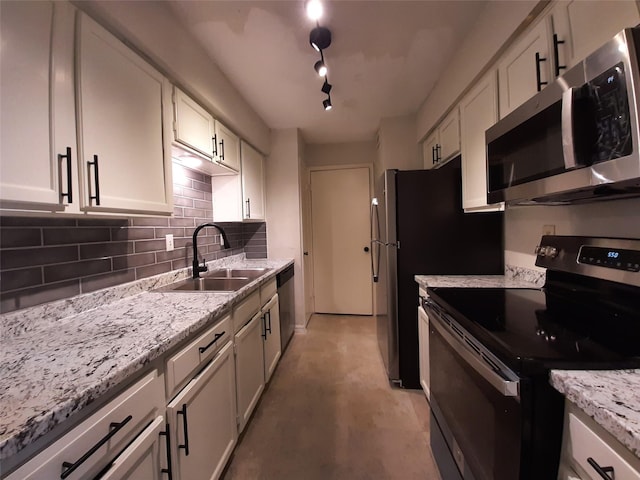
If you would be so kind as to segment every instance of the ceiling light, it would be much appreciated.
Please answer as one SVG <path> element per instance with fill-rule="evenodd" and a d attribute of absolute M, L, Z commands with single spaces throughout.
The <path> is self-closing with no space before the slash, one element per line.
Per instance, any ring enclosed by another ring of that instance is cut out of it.
<path fill-rule="evenodd" d="M 330 97 L 329 97 L 323 101 L 323 106 L 325 110 L 326 111 L 331 110 L 332 106 Z"/>
<path fill-rule="evenodd" d="M 320 51 L 328 48 L 331 44 L 331 39 L 332 39 L 330 30 L 324 27 L 316 26 L 310 33 L 309 40 L 310 44 L 316 51 Z"/>
<path fill-rule="evenodd" d="M 325 80 L 321 89 L 322 92 L 328 95 L 329 95 L 330 92 L 332 88 L 332 85 L 328 83 L 327 79 L 325 77 Z"/>
<path fill-rule="evenodd" d="M 315 21 L 321 18 L 323 12 L 323 8 L 322 3 L 318 0 L 308 0 L 306 4 L 306 10 L 308 18 Z"/>
<path fill-rule="evenodd" d="M 320 76 L 324 77 L 327 73 L 327 68 L 323 61 L 319 59 L 319 61 L 315 63 L 314 68 L 318 74 Z"/>

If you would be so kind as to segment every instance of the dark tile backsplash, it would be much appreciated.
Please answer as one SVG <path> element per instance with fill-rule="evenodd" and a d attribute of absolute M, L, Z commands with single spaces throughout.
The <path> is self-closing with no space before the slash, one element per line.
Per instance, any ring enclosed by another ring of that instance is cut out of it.
<path fill-rule="evenodd" d="M 0 312 L 7 312 L 104 288 L 189 266 L 192 261 L 192 235 L 196 225 L 212 221 L 211 178 L 174 165 L 174 216 L 170 218 L 138 217 L 127 219 L 98 218 L 76 219 L 64 218 L 0 217 Z M 198 239 L 200 257 L 211 260 L 244 252 L 248 258 L 267 258 L 266 224 L 262 223 L 223 223 L 232 248 L 221 249 L 219 232 L 212 228 L 201 230 Z M 165 246 L 165 234 L 173 234 L 175 249 L 167 253 Z"/>

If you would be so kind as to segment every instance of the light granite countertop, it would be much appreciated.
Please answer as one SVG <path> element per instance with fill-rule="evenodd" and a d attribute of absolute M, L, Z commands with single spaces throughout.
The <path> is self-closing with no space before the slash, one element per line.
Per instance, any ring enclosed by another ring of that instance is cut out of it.
<path fill-rule="evenodd" d="M 503 275 L 457 275 L 453 276 L 445 275 L 416 275 L 415 280 L 421 287 L 474 288 L 539 288 L 539 286 L 532 282 L 520 279 L 509 278 Z"/>
<path fill-rule="evenodd" d="M 151 290 L 188 277 L 188 270 L 184 269 L 93 293 L 0 316 L 2 331 L 0 345 L 2 374 L 0 381 L 0 461 L 13 455 L 98 398 L 207 324 L 213 324 L 219 315 L 291 264 L 294 260 L 245 260 L 243 254 L 209 263 L 210 268 L 271 268 L 269 272 L 234 293 L 172 292 L 159 293 Z"/>
<path fill-rule="evenodd" d="M 551 384 L 569 400 L 575 404 L 624 445 L 633 453 L 640 458 L 640 370 L 600 371 L 571 371 L 553 370 L 550 375 Z"/>

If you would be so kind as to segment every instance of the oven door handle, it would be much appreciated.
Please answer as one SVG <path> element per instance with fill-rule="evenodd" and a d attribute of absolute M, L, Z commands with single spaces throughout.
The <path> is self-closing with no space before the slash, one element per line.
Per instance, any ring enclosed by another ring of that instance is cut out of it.
<path fill-rule="evenodd" d="M 474 353 L 469 350 L 464 343 L 457 339 L 451 334 L 438 313 L 432 308 L 427 307 L 430 323 L 450 346 L 480 375 L 499 392 L 506 397 L 519 397 L 519 381 L 506 380 L 499 375 Z"/>

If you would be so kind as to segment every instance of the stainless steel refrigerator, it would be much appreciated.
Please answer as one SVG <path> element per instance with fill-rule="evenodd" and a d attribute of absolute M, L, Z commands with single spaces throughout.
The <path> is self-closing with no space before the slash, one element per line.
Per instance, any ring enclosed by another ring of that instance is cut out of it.
<path fill-rule="evenodd" d="M 408 171 L 388 170 L 376 181 L 376 194 L 371 203 L 372 271 L 374 286 L 374 314 L 377 324 L 378 343 L 390 381 L 406 388 L 419 388 L 418 331 L 417 305 L 418 287 L 414 279 L 415 275 L 503 274 L 503 212 L 463 213 L 462 202 L 460 156 L 437 169 Z"/>

